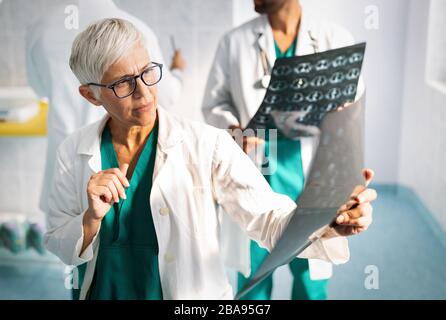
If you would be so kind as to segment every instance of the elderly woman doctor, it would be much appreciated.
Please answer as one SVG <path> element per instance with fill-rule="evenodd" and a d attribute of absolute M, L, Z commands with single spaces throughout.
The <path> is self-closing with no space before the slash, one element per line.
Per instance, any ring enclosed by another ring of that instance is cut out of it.
<path fill-rule="evenodd" d="M 226 276 L 219 248 L 219 223 L 215 205 L 220 204 L 250 237 L 269 250 L 274 246 L 290 219 L 296 205 L 290 198 L 274 193 L 256 168 L 227 132 L 202 124 L 177 119 L 157 105 L 156 83 L 162 79 L 162 65 L 151 61 L 141 34 L 130 22 L 118 19 L 105 19 L 91 25 L 75 38 L 69 64 L 81 83 L 79 90 L 82 96 L 94 104 L 105 108 L 107 115 L 100 121 L 79 130 L 65 140 L 58 150 L 54 181 L 49 201 L 48 231 L 45 237 L 45 245 L 66 264 L 86 267 L 81 287 L 80 299 L 232 299 L 233 293 Z M 352 194 L 361 204 L 354 209 L 339 211 L 339 226 L 315 237 L 314 243 L 302 253 L 302 257 L 322 259 L 336 263 L 345 263 L 349 257 L 348 243 L 345 237 L 365 230 L 371 223 L 372 208 L 370 203 L 377 196 L 374 190 L 357 187 Z"/>

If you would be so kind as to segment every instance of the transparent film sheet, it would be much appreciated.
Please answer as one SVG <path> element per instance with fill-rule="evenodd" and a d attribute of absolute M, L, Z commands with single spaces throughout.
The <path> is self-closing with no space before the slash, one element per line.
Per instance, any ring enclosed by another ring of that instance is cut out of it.
<path fill-rule="evenodd" d="M 325 115 L 329 112 L 337 109 L 341 105 L 355 101 L 360 76 L 364 57 L 366 44 L 362 43 L 354 45 L 308 55 L 277 59 L 271 72 L 271 80 L 260 107 L 246 127 L 253 129 L 278 129 L 280 133 L 284 134 L 289 137 L 306 136 L 313 136 L 312 127 L 318 127 Z M 299 129 L 306 126 L 306 130 Z"/>
<path fill-rule="evenodd" d="M 240 298 L 273 272 L 278 267 L 288 263 L 308 247 L 311 243 L 309 239 L 312 234 L 319 229 L 333 222 L 339 207 L 348 200 L 354 187 L 364 183 L 362 174 L 364 147 L 364 115 L 365 93 L 359 100 L 346 106 L 326 113 L 318 127 L 311 124 L 306 126 L 297 122 L 291 122 L 286 130 L 292 132 L 304 130 L 318 140 L 316 151 L 306 183 L 305 188 L 297 202 L 298 206 L 285 231 L 252 279 L 237 295 L 236 299 Z"/>

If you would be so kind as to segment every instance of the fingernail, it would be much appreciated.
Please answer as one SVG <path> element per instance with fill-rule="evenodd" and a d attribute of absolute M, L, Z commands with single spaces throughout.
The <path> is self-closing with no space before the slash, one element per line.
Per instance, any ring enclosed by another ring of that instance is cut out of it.
<path fill-rule="evenodd" d="M 123 195 L 123 199 L 127 199 L 125 192 Z"/>
<path fill-rule="evenodd" d="M 338 223 L 342 223 L 344 221 L 344 217 L 345 216 L 341 215 L 337 217 L 336 222 Z"/>

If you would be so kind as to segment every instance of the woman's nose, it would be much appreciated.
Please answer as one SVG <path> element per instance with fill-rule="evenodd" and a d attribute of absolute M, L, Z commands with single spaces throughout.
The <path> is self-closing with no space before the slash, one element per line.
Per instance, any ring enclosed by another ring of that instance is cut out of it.
<path fill-rule="evenodd" d="M 135 98 L 142 98 L 140 97 L 150 98 L 150 100 L 152 100 L 154 95 L 154 92 L 152 92 L 151 87 L 150 87 L 145 84 L 144 83 L 140 77 L 139 76 L 136 80 L 136 86 L 134 94 L 133 94 Z"/>

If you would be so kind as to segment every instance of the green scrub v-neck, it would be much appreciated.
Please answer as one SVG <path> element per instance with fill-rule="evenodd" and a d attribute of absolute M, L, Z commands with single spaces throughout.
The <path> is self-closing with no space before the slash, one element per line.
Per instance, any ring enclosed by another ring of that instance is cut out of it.
<path fill-rule="evenodd" d="M 272 174 L 264 176 L 274 191 L 289 196 L 291 199 L 296 200 L 304 188 L 304 176 L 301 155 L 301 145 L 300 140 L 290 140 L 278 132 L 277 137 L 277 141 L 271 141 L 267 133 L 265 144 L 265 155 L 269 161 L 269 167 L 275 167 L 278 169 Z M 278 58 L 289 57 L 294 57 L 297 44 L 297 38 L 296 38 L 286 52 L 282 52 L 275 41 L 274 42 L 276 57 Z M 270 155 L 268 151 L 272 148 L 273 144 L 276 144 L 277 156 Z"/>
<path fill-rule="evenodd" d="M 125 299 L 158 300 L 163 298 L 159 273 L 158 256 L 158 245 L 150 205 L 150 196 L 155 159 L 158 129 L 157 124 L 147 139 L 136 165 L 130 181 L 130 186 L 126 190 L 126 200 L 120 199 L 119 203 L 113 205 L 102 221 L 100 232 L 100 243 L 93 282 L 87 299 Z M 101 148 L 102 170 L 119 167 L 117 156 L 112 141 L 110 129 L 106 126 L 102 134 Z"/>

